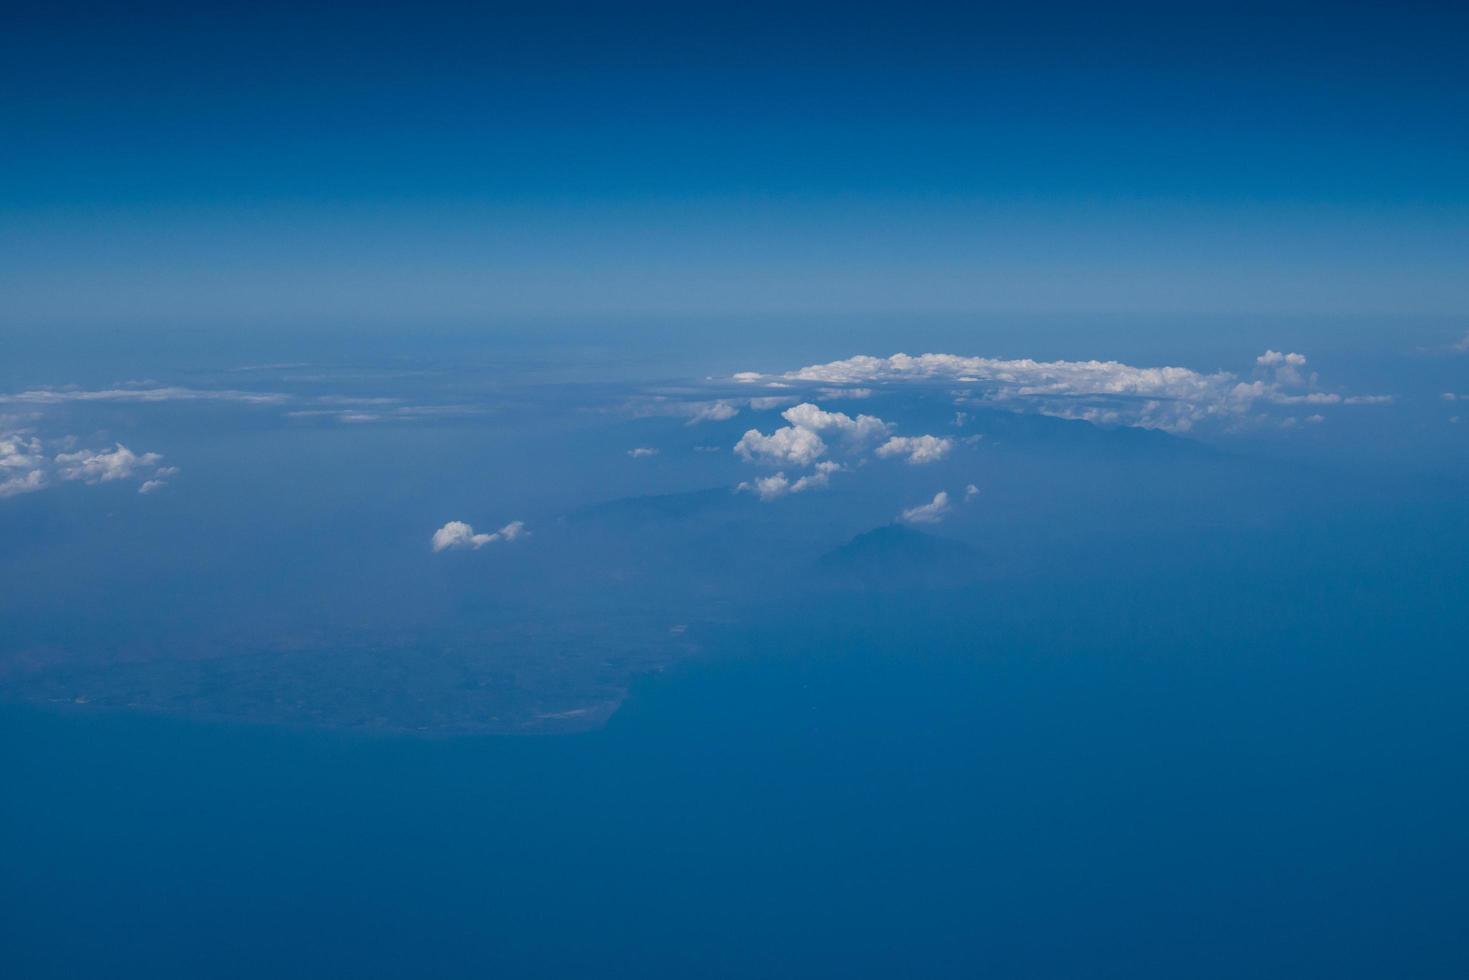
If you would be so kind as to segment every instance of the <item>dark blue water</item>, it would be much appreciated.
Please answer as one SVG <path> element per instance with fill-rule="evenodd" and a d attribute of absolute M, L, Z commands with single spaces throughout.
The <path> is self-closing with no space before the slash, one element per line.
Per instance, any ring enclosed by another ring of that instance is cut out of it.
<path fill-rule="evenodd" d="M 582 736 L 419 740 L 212 726 L 156 718 L 9 708 L 0 715 L 0 921 L 7 977 L 751 976 L 1300 977 L 1466 976 L 1469 854 L 1463 623 L 1443 603 L 1463 593 L 1457 582 L 1387 592 L 1391 583 L 1323 573 L 1313 579 L 1133 583 L 1072 592 L 1070 601 L 991 585 L 991 592 L 837 600 L 815 626 L 798 609 L 708 638 L 705 659 L 645 680 L 606 730 Z"/>

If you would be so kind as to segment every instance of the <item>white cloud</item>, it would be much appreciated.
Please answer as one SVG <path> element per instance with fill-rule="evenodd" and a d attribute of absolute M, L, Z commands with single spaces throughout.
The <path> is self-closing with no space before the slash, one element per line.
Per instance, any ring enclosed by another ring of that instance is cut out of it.
<path fill-rule="evenodd" d="M 491 543 L 499 541 L 513 541 L 530 533 L 524 529 L 523 521 L 513 521 L 493 533 L 475 533 L 471 525 L 460 521 L 449 521 L 434 533 L 431 544 L 434 553 L 452 549 L 469 549 L 476 550 Z"/>
<path fill-rule="evenodd" d="M 875 451 L 878 457 L 906 456 L 908 464 L 919 465 L 935 462 L 945 457 L 953 447 L 952 439 L 925 435 L 914 437 L 892 437 Z"/>
<path fill-rule="evenodd" d="M 901 520 L 907 523 L 937 523 L 942 521 L 951 510 L 947 491 L 939 491 L 929 503 L 917 506 L 903 510 L 900 516 Z"/>
<path fill-rule="evenodd" d="M 634 458 L 646 458 L 658 455 L 660 451 L 656 448 L 650 447 L 637 447 L 626 451 L 628 456 Z"/>
<path fill-rule="evenodd" d="M 1268 349 L 1265 353 L 1256 358 L 1256 364 L 1262 369 L 1273 372 L 1277 383 L 1291 385 L 1300 385 L 1307 382 L 1300 370 L 1307 364 L 1307 357 L 1298 353 L 1285 353 Z"/>
<path fill-rule="evenodd" d="M 0 498 L 14 496 L 43 489 L 46 485 L 44 474 L 41 470 L 33 470 L 22 474 L 7 478 L 0 482 Z"/>
<path fill-rule="evenodd" d="M 844 413 L 824 411 L 814 404 L 807 402 L 793 406 L 782 413 L 783 417 L 794 426 L 821 434 L 837 434 L 856 443 L 864 443 L 888 434 L 890 427 L 885 421 L 870 415 L 859 415 L 854 419 Z"/>
<path fill-rule="evenodd" d="M 975 484 L 971 483 L 965 487 L 965 502 L 968 502 L 978 495 L 980 491 Z"/>
<path fill-rule="evenodd" d="M 888 434 L 891 427 L 881 419 L 868 415 L 859 415 L 854 418 L 844 413 L 826 411 L 811 403 L 805 402 L 786 409 L 781 415 L 790 425 L 777 429 L 768 436 L 756 429 L 747 430 L 733 449 L 743 460 L 777 466 L 809 466 L 829 451 L 823 435 L 838 441 L 846 451 L 859 451 L 871 442 Z"/>
<path fill-rule="evenodd" d="M 736 490 L 756 493 L 763 502 L 779 498 L 790 492 L 791 482 L 783 471 L 768 476 L 757 478 L 752 481 L 745 481 L 738 484 Z"/>
<path fill-rule="evenodd" d="M 13 432 L 0 435 L 0 498 L 10 497 L 43 489 L 47 484 L 45 472 L 46 462 L 40 440 Z"/>
<path fill-rule="evenodd" d="M 805 428 L 789 426 L 775 430 L 769 437 L 754 429 L 747 430 L 733 449 L 743 460 L 778 465 L 786 464 L 801 466 L 809 466 L 826 452 L 826 444 L 816 432 Z"/>
<path fill-rule="evenodd" d="M 58 476 L 65 480 L 79 480 L 91 484 L 130 478 L 140 470 L 154 468 L 162 456 L 156 453 L 136 454 L 119 442 L 112 451 L 97 451 L 85 450 L 73 453 L 58 454 L 55 458 Z"/>
<path fill-rule="evenodd" d="M 1453 344 L 1453 349 L 1458 352 L 1469 352 L 1469 332 L 1466 332 L 1463 337 Z"/>
<path fill-rule="evenodd" d="M 828 487 L 830 475 L 841 470 L 841 465 L 828 460 L 815 464 L 814 472 L 800 477 L 794 481 L 789 480 L 783 471 L 766 477 L 740 483 L 736 490 L 756 493 L 762 501 L 769 501 L 790 494 Z"/>
<path fill-rule="evenodd" d="M 0 499 L 45 489 L 57 480 L 96 484 L 135 479 L 145 483 L 178 474 L 177 467 L 160 467 L 161 455 L 153 452 L 138 454 L 119 443 L 111 450 L 80 450 L 48 456 L 42 439 L 23 431 L 0 432 Z M 54 448 L 69 447 L 77 442 L 72 436 L 50 440 Z"/>
<path fill-rule="evenodd" d="M 19 432 L 0 433 L 0 469 L 30 468 L 43 462 L 42 447 L 39 439 Z"/>
<path fill-rule="evenodd" d="M 143 482 L 138 488 L 138 492 L 145 495 L 153 493 L 167 485 L 165 480 L 151 479 Z"/>

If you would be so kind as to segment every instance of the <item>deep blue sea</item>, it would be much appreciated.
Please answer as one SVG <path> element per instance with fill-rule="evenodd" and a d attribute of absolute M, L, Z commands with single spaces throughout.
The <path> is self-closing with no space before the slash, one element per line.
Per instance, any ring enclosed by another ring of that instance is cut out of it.
<path fill-rule="evenodd" d="M 1453 978 L 1469 977 L 1469 658 L 1469 515 L 1461 408 L 1465 363 L 1441 326 L 1305 328 L 1288 321 L 1171 339 L 1168 331 L 985 332 L 960 325 L 923 337 L 812 332 L 748 349 L 664 333 L 637 347 L 461 334 L 443 340 L 214 350 L 207 338 L 164 338 L 154 350 L 99 338 L 87 374 L 38 346 L 3 372 L 14 460 L 33 458 L 47 484 L 0 503 L 0 978 L 596 977 Z M 856 394 L 814 386 L 793 390 L 835 412 L 880 415 L 897 433 L 944 435 L 949 455 L 925 465 L 847 449 L 829 429 L 830 484 L 765 501 L 736 484 L 773 471 L 731 451 L 749 430 L 773 431 L 797 396 L 788 387 L 738 388 L 727 379 L 745 366 L 769 371 L 911 343 L 910 348 L 1182 364 L 1267 386 L 1275 399 L 1187 433 L 1072 418 L 1068 404 L 1115 412 L 1139 406 L 1084 389 L 1068 403 L 968 399 L 948 382 Z M 125 442 L 135 454 L 126 479 L 68 478 L 72 446 L 98 453 Z M 451 518 L 490 532 L 523 519 L 528 536 L 438 552 L 430 541 Z M 1309 351 L 1306 376 L 1275 375 L 1268 349 Z M 951 498 L 933 522 L 906 516 L 943 489 Z"/>
<path fill-rule="evenodd" d="M 1104 589 L 1069 621 L 1038 625 L 1014 596 L 979 649 L 946 644 L 932 598 L 910 596 L 853 605 L 845 629 L 804 632 L 793 622 L 710 640 L 722 652 L 644 680 L 606 729 L 585 735 L 435 739 L 353 736 L 15 708 L 0 713 L 3 945 L 14 977 L 909 976 L 1144 977 L 1457 977 L 1469 970 L 1465 755 L 1463 632 L 1408 621 L 1442 596 L 1407 600 L 1394 620 L 1353 605 L 1351 583 L 1337 582 L 1296 595 L 1309 611 L 1269 626 L 1237 626 L 1241 608 L 1285 597 L 1214 598 L 1162 585 L 1149 597 Z M 1166 611 L 1148 636 L 1131 617 L 1156 603 Z M 1120 631 L 1138 636 L 1131 652 L 1104 650 Z"/>

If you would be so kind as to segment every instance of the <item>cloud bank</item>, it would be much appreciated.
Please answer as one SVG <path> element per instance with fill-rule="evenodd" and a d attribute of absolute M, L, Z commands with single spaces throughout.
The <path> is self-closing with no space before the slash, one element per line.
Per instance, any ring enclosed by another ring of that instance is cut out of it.
<path fill-rule="evenodd" d="M 860 355 L 775 375 L 746 372 L 734 375 L 735 382 L 851 386 L 937 385 L 956 386 L 960 404 L 985 403 L 1096 423 L 1186 432 L 1203 423 L 1239 424 L 1264 406 L 1298 404 L 1381 404 L 1391 400 L 1386 396 L 1348 396 L 1316 389 L 1317 375 L 1306 372 L 1307 358 L 1299 353 L 1268 350 L 1256 359 L 1255 370 L 1262 376 L 1248 382 L 1227 371 L 1205 373 L 1182 367 L 1139 367 L 1116 361 L 1045 361 L 975 357 L 933 352 L 916 356 L 900 353 L 887 357 Z"/>

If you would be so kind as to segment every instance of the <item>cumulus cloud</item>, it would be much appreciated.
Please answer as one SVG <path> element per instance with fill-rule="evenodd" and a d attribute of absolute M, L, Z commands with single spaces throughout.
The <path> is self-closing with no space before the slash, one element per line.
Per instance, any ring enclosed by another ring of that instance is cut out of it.
<path fill-rule="evenodd" d="M 939 523 L 947 516 L 951 509 L 948 495 L 946 491 L 938 491 L 930 502 L 903 510 L 900 516 L 901 520 L 907 523 Z"/>
<path fill-rule="evenodd" d="M 1307 364 L 1307 357 L 1298 353 L 1282 353 L 1268 348 L 1264 353 L 1256 358 L 1256 363 L 1263 366 L 1290 366 L 1298 368 Z"/>
<path fill-rule="evenodd" d="M 47 464 L 39 439 L 18 432 L 0 434 L 0 498 L 14 496 L 43 489 L 46 485 L 45 468 Z"/>
<path fill-rule="evenodd" d="M 462 521 L 449 521 L 434 533 L 431 543 L 432 549 L 435 553 L 447 550 L 476 550 L 486 545 L 500 541 L 513 541 L 530 533 L 525 530 L 523 521 L 513 521 L 492 533 L 475 533 L 472 526 Z"/>
<path fill-rule="evenodd" d="M 826 444 L 816 432 L 806 428 L 787 426 L 776 430 L 768 436 L 755 429 L 747 430 L 733 449 L 743 460 L 774 465 L 809 466 L 826 452 Z"/>
<path fill-rule="evenodd" d="M 828 439 L 835 441 L 847 452 L 857 452 L 889 433 L 891 428 L 888 423 L 874 416 L 859 414 L 854 418 L 844 413 L 826 411 L 808 401 L 786 409 L 781 416 L 790 424 L 766 435 L 757 429 L 748 429 L 733 449 L 743 460 L 777 466 L 809 466 L 829 451 Z"/>
<path fill-rule="evenodd" d="M 637 447 L 627 451 L 628 456 L 634 458 L 646 458 L 658 455 L 660 451 L 656 448 L 650 447 Z"/>
<path fill-rule="evenodd" d="M 96 484 L 135 479 L 143 483 L 153 482 L 158 484 L 142 492 L 150 492 L 162 485 L 161 478 L 178 474 L 177 467 L 160 467 L 161 454 L 150 452 L 139 454 L 119 443 L 109 450 L 88 449 L 48 455 L 42 439 L 26 432 L 0 432 L 0 499 L 45 489 L 57 480 Z M 62 446 L 75 443 L 70 437 L 51 441 Z"/>
<path fill-rule="evenodd" d="M 792 406 L 781 415 L 794 426 L 821 434 L 837 434 L 855 443 L 866 443 L 888 434 L 890 426 L 882 420 L 870 415 L 858 415 L 855 419 L 841 412 L 828 412 L 811 403 L 807 402 Z"/>
<path fill-rule="evenodd" d="M 875 454 L 880 457 L 905 456 L 909 465 L 919 465 L 935 462 L 945 457 L 954 446 L 951 439 L 926 435 L 914 437 L 906 437 L 894 436 L 876 449 Z"/>
<path fill-rule="evenodd" d="M 734 377 L 744 383 L 770 382 L 827 387 L 863 385 L 928 384 L 961 385 L 960 404 L 997 403 L 1018 410 L 1093 422 L 1183 432 L 1208 421 L 1236 425 L 1264 406 L 1296 402 L 1322 404 L 1345 399 L 1339 394 L 1312 391 L 1317 379 L 1303 372 L 1307 358 L 1299 353 L 1268 350 L 1256 359 L 1256 369 L 1269 377 L 1246 383 L 1228 371 L 1205 373 L 1182 367 L 1139 367 L 1116 361 L 1045 361 L 975 357 L 937 353 L 883 357 L 861 355 L 772 376 L 746 371 Z M 1356 396 L 1355 404 L 1380 403 L 1385 396 Z"/>
<path fill-rule="evenodd" d="M 157 453 L 136 454 L 119 442 L 112 451 L 85 451 L 58 454 L 55 458 L 58 476 L 65 480 L 78 480 L 90 484 L 131 478 L 141 470 L 155 467 L 162 456 Z"/>
<path fill-rule="evenodd" d="M 1307 382 L 1301 370 L 1307 364 L 1307 357 L 1298 353 L 1285 353 L 1268 349 L 1255 360 L 1258 367 L 1272 373 L 1279 384 L 1300 385 Z"/>
<path fill-rule="evenodd" d="M 44 489 L 46 485 L 44 474 L 42 470 L 31 470 L 20 474 L 7 477 L 0 481 L 0 498 L 4 498 Z"/>
<path fill-rule="evenodd" d="M 847 467 L 833 459 L 822 459 L 830 452 L 860 467 L 865 462 L 864 455 L 871 450 L 877 457 L 900 457 L 915 465 L 934 462 L 946 456 L 954 446 L 953 440 L 929 435 L 911 437 L 893 436 L 891 423 L 870 415 L 851 416 L 841 412 L 828 411 L 810 402 L 803 402 L 786 409 L 781 416 L 790 424 L 767 435 L 754 428 L 747 431 L 736 444 L 733 451 L 744 460 L 781 468 L 776 473 L 740 483 L 736 490 L 752 492 L 765 501 L 828 486 L 831 475 Z M 811 472 L 793 479 L 786 474 L 786 467 L 812 468 Z"/>
<path fill-rule="evenodd" d="M 800 477 L 792 482 L 783 471 L 766 477 L 740 483 L 736 490 L 756 493 L 762 501 L 769 501 L 787 495 L 828 487 L 831 473 L 840 471 L 842 467 L 835 462 L 825 461 L 816 464 L 812 473 Z"/>
<path fill-rule="evenodd" d="M 980 491 L 975 484 L 971 483 L 965 487 L 965 502 L 968 502 L 978 495 Z"/>

